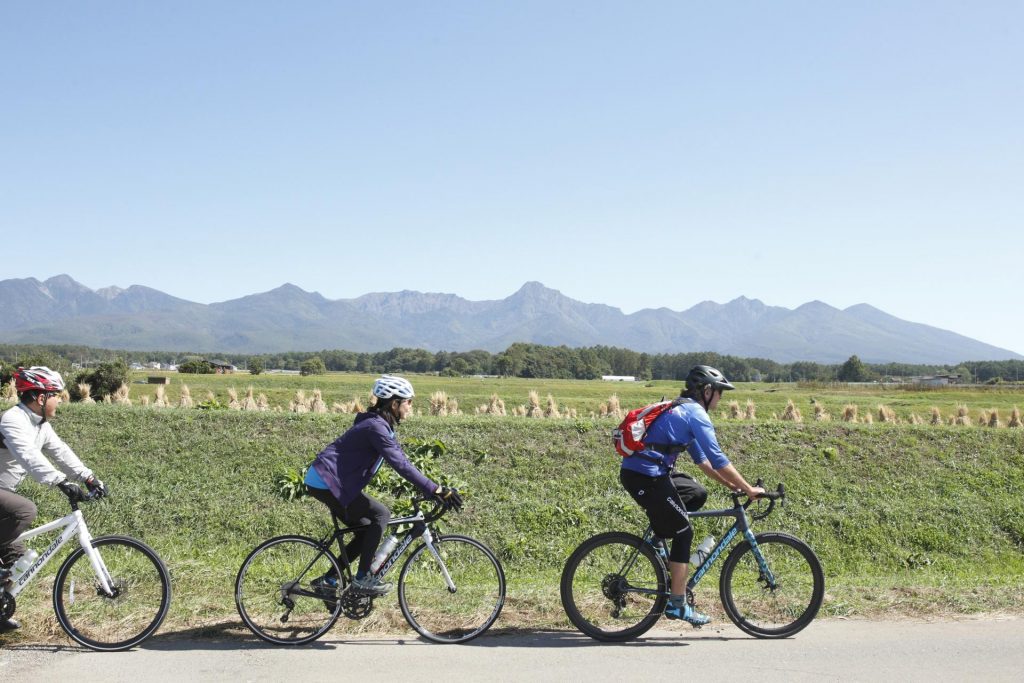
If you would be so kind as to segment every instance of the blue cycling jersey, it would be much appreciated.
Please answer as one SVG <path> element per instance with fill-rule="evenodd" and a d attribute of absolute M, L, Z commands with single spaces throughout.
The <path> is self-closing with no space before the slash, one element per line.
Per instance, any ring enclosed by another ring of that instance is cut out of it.
<path fill-rule="evenodd" d="M 323 479 L 314 467 L 309 467 L 305 476 L 304 481 L 307 487 L 321 489 L 329 490 L 329 486 Z"/>
<path fill-rule="evenodd" d="M 668 446 L 685 446 L 693 462 L 698 465 L 705 461 L 709 461 L 713 469 L 717 470 L 731 463 L 718 443 L 714 427 L 705 409 L 698 402 L 687 402 L 672 408 L 660 416 L 650 425 L 644 438 L 645 444 L 656 444 Z M 664 454 L 649 449 L 622 459 L 622 468 L 650 476 L 662 476 L 671 472 L 679 454 Z"/>

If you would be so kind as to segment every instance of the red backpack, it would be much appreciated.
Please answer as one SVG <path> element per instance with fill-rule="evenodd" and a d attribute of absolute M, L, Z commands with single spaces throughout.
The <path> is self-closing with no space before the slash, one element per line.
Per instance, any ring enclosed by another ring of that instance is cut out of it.
<path fill-rule="evenodd" d="M 666 411 L 676 406 L 691 401 L 687 398 L 681 397 L 675 399 L 663 401 L 630 411 L 612 433 L 614 448 L 621 457 L 629 457 L 645 449 L 644 438 L 650 425 L 661 415 Z"/>

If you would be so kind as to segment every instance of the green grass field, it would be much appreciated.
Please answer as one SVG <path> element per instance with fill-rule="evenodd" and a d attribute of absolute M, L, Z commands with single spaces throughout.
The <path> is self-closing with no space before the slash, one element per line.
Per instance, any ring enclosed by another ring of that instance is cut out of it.
<path fill-rule="evenodd" d="M 750 397 L 758 406 L 757 421 L 720 420 L 720 440 L 744 475 L 787 484 L 788 504 L 756 529 L 787 531 L 808 540 L 823 562 L 828 585 L 824 616 L 937 615 L 1021 610 L 1024 590 L 1024 430 L 899 424 L 795 423 L 769 419 L 790 400 L 809 406 L 812 396 L 836 412 L 853 399 L 865 410 L 882 403 L 910 402 L 897 410 L 937 404 L 945 415 L 958 403 L 1007 411 L 1021 399 L 1019 394 L 954 390 L 947 392 L 831 393 L 821 388 L 757 385 L 734 391 L 741 403 Z M 163 632 L 233 632 L 240 627 L 231 596 L 235 573 L 249 550 L 262 540 L 281 533 L 322 534 L 330 523 L 324 508 L 313 500 L 284 501 L 275 490 L 274 476 L 306 465 L 320 448 L 350 426 L 352 415 L 165 409 L 78 404 L 62 406 L 56 429 L 109 484 L 114 495 L 85 509 L 93 533 L 134 535 L 159 550 L 172 573 L 175 595 Z M 441 438 L 451 449 L 438 464 L 441 471 L 462 483 L 468 504 L 462 513 L 445 518 L 445 529 L 480 537 L 500 555 L 509 579 L 509 600 L 498 626 L 566 627 L 558 598 L 558 579 L 564 560 L 578 543 L 596 532 L 612 529 L 642 530 L 645 518 L 617 483 L 618 462 L 607 437 L 616 420 L 583 418 L 555 420 L 466 415 L 455 417 L 417 416 L 401 426 L 400 437 Z M 595 382 L 413 378 L 420 397 L 440 388 L 470 407 L 497 392 L 511 404 L 532 389 L 582 411 L 616 393 L 628 407 L 678 392 L 674 383 L 615 385 Z M 250 379 L 286 398 L 298 388 L 321 387 L 329 399 L 366 391 L 369 375 L 330 375 L 316 378 L 265 376 Z M 47 577 L 19 596 L 19 615 L 28 624 L 18 639 L 62 638 L 52 615 Z M 348 630 L 406 629 L 393 594 L 378 601 L 378 608 L 368 620 L 338 624 Z M 66 503 L 57 491 L 26 482 L 19 491 L 39 503 L 41 523 L 66 512 Z M 716 570 L 698 587 L 698 603 L 719 618 Z M 207 377 L 194 386 L 223 394 L 228 386 L 247 387 L 249 376 Z M 722 488 L 706 481 L 713 495 L 708 505 L 726 504 Z M 51 578 L 63 557 L 57 557 L 42 575 Z M 696 533 L 721 533 L 708 523 Z"/>

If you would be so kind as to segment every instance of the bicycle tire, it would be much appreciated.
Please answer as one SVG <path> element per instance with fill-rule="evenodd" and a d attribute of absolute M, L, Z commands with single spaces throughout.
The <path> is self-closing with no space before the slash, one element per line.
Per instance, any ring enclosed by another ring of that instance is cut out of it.
<path fill-rule="evenodd" d="M 115 593 L 112 597 L 102 592 L 96 573 L 84 549 L 80 547 L 70 554 L 58 570 L 53 588 L 53 601 L 57 620 L 64 631 L 75 641 L 91 649 L 101 651 L 119 651 L 131 648 L 148 638 L 160 627 L 169 609 L 171 590 L 169 574 L 163 562 L 152 548 L 134 538 L 119 536 L 106 536 L 92 539 L 92 547 L 99 551 Z"/>
<path fill-rule="evenodd" d="M 239 614 L 245 624 L 255 635 L 268 642 L 279 645 L 299 645 L 313 641 L 320 637 L 334 625 L 340 615 L 342 607 L 339 597 L 345 581 L 336 559 L 328 549 L 312 538 L 295 535 L 287 535 L 269 539 L 255 548 L 247 557 L 240 568 L 235 581 L 235 603 Z M 331 572 L 339 578 L 339 584 L 333 593 L 334 599 L 329 599 L 329 594 L 312 586 L 311 582 Z"/>
<path fill-rule="evenodd" d="M 445 535 L 435 538 L 434 544 L 455 587 L 454 591 L 450 589 L 437 561 L 425 543 L 417 547 L 403 565 L 398 581 L 398 594 L 401 610 L 409 625 L 426 639 L 439 643 L 465 643 L 477 637 L 489 629 L 497 619 L 503 607 L 506 593 L 505 575 L 500 562 L 493 552 L 482 543 L 470 537 L 458 535 Z"/>
<path fill-rule="evenodd" d="M 568 559 L 562 573 L 560 588 L 562 605 L 569 619 L 577 629 L 596 640 L 614 642 L 631 640 L 648 631 L 664 613 L 669 585 L 667 569 L 652 547 L 637 536 L 624 532 L 607 532 L 592 537 L 580 545 Z M 623 567 L 635 553 L 635 559 L 623 576 Z M 629 588 L 640 588 L 656 592 L 651 594 L 634 592 Z"/>
<path fill-rule="evenodd" d="M 825 584 L 823 571 L 819 560 L 810 547 L 803 541 L 791 535 L 777 532 L 756 534 L 755 540 L 774 578 L 775 586 L 771 588 L 754 555 L 749 541 L 744 541 L 731 551 L 724 563 L 720 578 L 720 593 L 724 609 L 731 621 L 744 632 L 755 637 L 771 639 L 791 637 L 811 623 L 823 603 Z"/>

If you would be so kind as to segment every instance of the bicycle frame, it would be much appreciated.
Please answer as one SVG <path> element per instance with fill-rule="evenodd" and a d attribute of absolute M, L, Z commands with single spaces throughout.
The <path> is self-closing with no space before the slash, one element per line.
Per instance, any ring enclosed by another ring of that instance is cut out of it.
<path fill-rule="evenodd" d="M 725 509 L 688 512 L 688 517 L 696 518 L 734 517 L 736 521 L 718 542 L 701 565 L 690 576 L 687 582 L 687 589 L 692 591 L 738 534 L 742 533 L 745 540 L 750 544 L 761 571 L 770 586 L 774 586 L 775 580 L 757 544 L 744 507 L 738 504 L 731 508 Z M 640 549 L 638 547 L 624 565 L 620 573 L 625 575 L 639 556 Z M 654 545 L 660 540 L 655 536 L 652 528 L 649 525 L 643 536 L 644 542 Z M 630 587 L 631 592 L 655 595 L 667 595 L 670 593 L 647 589 Z M 666 557 L 659 557 L 667 578 L 669 573 Z"/>
<path fill-rule="evenodd" d="M 98 551 L 92 545 L 92 537 L 88 529 L 81 511 L 75 507 L 72 512 L 62 518 L 23 533 L 15 540 L 21 542 L 58 529 L 64 529 L 61 533 L 40 555 L 28 569 L 12 578 L 12 584 L 8 591 L 15 598 L 59 550 L 77 534 L 80 545 L 86 554 L 104 592 L 113 596 L 112 583 L 108 571 Z"/>
<path fill-rule="evenodd" d="M 414 515 L 393 519 L 387 524 L 388 528 L 411 524 L 412 528 L 404 533 L 398 544 L 385 559 L 373 575 L 379 578 L 385 577 L 417 537 L 422 540 L 437 561 L 449 590 L 455 591 L 456 587 L 434 543 L 434 535 L 426 520 L 424 513 L 417 508 Z M 346 572 L 351 573 L 351 565 L 344 551 L 344 536 L 369 528 L 370 524 L 348 527 L 339 526 L 337 517 L 333 517 L 335 531 L 320 544 L 327 548 L 335 539 L 339 546 L 339 558 Z"/>

